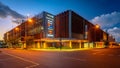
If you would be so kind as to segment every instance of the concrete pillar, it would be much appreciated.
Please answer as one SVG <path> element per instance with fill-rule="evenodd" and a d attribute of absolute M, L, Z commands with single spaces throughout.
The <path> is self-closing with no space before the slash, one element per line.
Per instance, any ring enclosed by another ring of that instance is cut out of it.
<path fill-rule="evenodd" d="M 21 47 L 23 50 L 24 43 L 22 43 Z"/>
<path fill-rule="evenodd" d="M 32 43 L 33 48 L 37 48 L 36 47 L 35 43 L 34 46 Z"/>
<path fill-rule="evenodd" d="M 10 45 L 10 48 L 13 48 L 12 42 Z"/>
<path fill-rule="evenodd" d="M 79 48 L 81 48 L 81 41 L 79 44 Z"/>
<path fill-rule="evenodd" d="M 96 48 L 98 48 L 98 43 L 96 41 Z"/>
<path fill-rule="evenodd" d="M 40 42 L 37 42 L 37 48 L 40 48 Z"/>
<path fill-rule="evenodd" d="M 40 46 L 42 49 L 43 45 L 42 40 L 40 43 Z"/>
<path fill-rule="evenodd" d="M 43 43 L 43 48 L 46 48 L 46 42 Z"/>
<path fill-rule="evenodd" d="M 69 41 L 69 47 L 72 48 L 72 43 L 73 42 Z"/>
<path fill-rule="evenodd" d="M 102 48 L 104 48 L 104 43 L 102 41 Z"/>
<path fill-rule="evenodd" d="M 26 48 L 26 43 L 24 43 L 23 46 L 23 48 Z"/>
<path fill-rule="evenodd" d="M 113 47 L 111 42 L 110 45 L 111 49 Z"/>

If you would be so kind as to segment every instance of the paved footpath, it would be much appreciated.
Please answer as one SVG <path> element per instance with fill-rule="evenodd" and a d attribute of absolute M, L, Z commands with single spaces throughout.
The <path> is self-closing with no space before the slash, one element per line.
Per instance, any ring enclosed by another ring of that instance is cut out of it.
<path fill-rule="evenodd" d="M 7 49 L 0 49 L 2 52 L 0 54 L 0 68 L 120 68 L 120 48 L 104 48 L 102 49 L 95 49 L 85 50 L 69 51 L 41 51 L 29 50 Z"/>
<path fill-rule="evenodd" d="M 34 65 L 32 62 L 22 59 L 19 57 L 14 56 L 10 55 L 0 52 L 0 68 L 28 68 L 32 65 Z"/>

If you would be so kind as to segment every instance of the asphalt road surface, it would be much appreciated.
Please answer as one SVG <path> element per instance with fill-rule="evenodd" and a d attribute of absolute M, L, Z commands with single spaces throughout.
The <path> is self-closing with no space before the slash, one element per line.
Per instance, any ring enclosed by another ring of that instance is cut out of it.
<path fill-rule="evenodd" d="M 72 51 L 42 51 L 26 50 L 10 49 L 0 49 L 0 51 L 3 51 L 1 52 L 0 53 L 0 68 L 120 68 L 120 49 L 118 48 L 108 48 L 104 49 L 92 49 L 88 50 Z"/>

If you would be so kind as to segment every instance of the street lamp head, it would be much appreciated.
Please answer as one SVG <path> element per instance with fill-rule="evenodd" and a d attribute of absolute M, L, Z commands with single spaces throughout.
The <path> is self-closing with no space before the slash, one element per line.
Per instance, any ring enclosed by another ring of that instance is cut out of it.
<path fill-rule="evenodd" d="M 99 28 L 101 27 L 97 24 L 96 23 L 95 28 Z"/>
<path fill-rule="evenodd" d="M 42 25 L 41 28 L 42 31 L 44 29 Z"/>
<path fill-rule="evenodd" d="M 7 35 L 9 35 L 9 32 L 7 32 Z"/>
<path fill-rule="evenodd" d="M 34 21 L 30 18 L 29 17 L 28 22 L 32 22 Z"/>
<path fill-rule="evenodd" d="M 16 26 L 15 31 L 18 31 L 20 29 L 17 27 Z"/>

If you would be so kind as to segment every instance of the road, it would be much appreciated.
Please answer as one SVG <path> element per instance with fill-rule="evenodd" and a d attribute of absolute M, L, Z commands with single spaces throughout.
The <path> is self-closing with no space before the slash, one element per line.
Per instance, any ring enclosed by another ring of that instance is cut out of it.
<path fill-rule="evenodd" d="M 118 48 L 108 48 L 104 49 L 92 49 L 88 50 L 72 51 L 40 51 L 28 50 L 12 49 L 0 49 L 0 51 L 3 51 L 1 52 L 0 53 L 0 68 L 120 68 L 120 49 Z"/>

